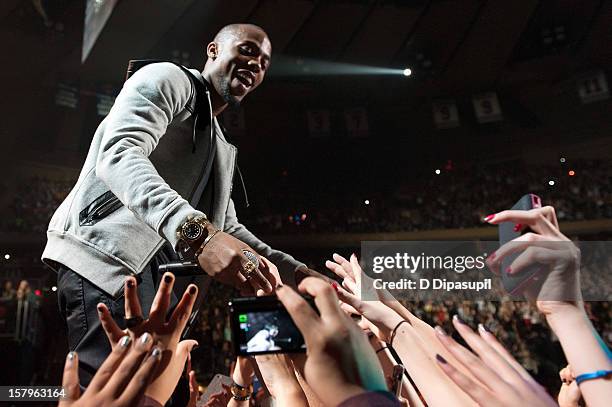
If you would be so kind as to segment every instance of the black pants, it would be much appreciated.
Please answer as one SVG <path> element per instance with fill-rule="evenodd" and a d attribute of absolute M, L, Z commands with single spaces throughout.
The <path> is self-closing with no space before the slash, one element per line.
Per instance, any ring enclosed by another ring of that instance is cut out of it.
<path fill-rule="evenodd" d="M 120 328 L 125 329 L 124 295 L 114 299 L 69 268 L 62 266 L 58 271 L 58 302 L 61 313 L 67 324 L 69 349 L 78 353 L 80 383 L 81 387 L 87 387 L 98 369 L 111 351 L 109 341 L 99 321 L 97 310 L 97 304 L 101 302 L 107 306 Z M 161 277 L 157 271 L 157 263 L 154 259 L 137 278 L 138 284 L 138 293 L 143 313 L 143 318 L 147 318 Z M 172 295 L 171 307 L 175 306 L 177 302 L 176 296 Z"/>

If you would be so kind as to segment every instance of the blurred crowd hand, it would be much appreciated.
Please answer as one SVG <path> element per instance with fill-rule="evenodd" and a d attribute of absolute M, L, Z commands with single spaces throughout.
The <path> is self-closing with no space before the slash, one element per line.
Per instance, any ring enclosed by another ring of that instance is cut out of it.
<path fill-rule="evenodd" d="M 249 292 L 256 293 L 259 289 L 266 293 L 271 293 L 275 284 L 274 278 L 269 274 L 269 270 L 261 267 L 261 260 L 260 267 L 251 272 L 248 279 L 244 274 L 244 268 L 250 260 L 244 254 L 245 250 L 257 255 L 257 252 L 248 245 L 229 234 L 222 231 L 218 231 L 203 248 L 197 259 L 200 266 L 207 274 L 216 280 L 224 284 L 230 285 L 244 292 L 244 296 Z"/>
<path fill-rule="evenodd" d="M 475 354 L 458 343 L 443 331 L 441 327 L 436 327 L 436 332 L 440 341 L 448 350 L 476 379 L 471 378 L 458 370 L 456 365 L 449 362 L 439 354 L 436 359 L 445 374 L 450 378 L 480 406 L 507 407 L 525 406 L 536 407 L 550 407 L 558 405 L 546 392 L 510 354 L 483 325 L 479 325 L 479 334 L 475 333 L 468 325 L 455 316 L 453 320 L 453 325 Z"/>
<path fill-rule="evenodd" d="M 564 235 L 560 231 L 554 208 L 550 206 L 525 211 L 519 210 L 507 210 L 493 215 L 487 222 L 497 225 L 503 222 L 513 222 L 519 230 L 528 228 L 531 230 L 499 248 L 493 255 L 488 257 L 487 262 L 490 269 L 499 274 L 503 272 L 514 275 L 537 263 L 548 269 L 540 271 L 541 275 L 535 276 L 542 284 L 534 284 L 526 290 L 525 295 L 529 300 L 537 300 L 537 307 L 544 315 L 562 314 L 570 307 L 582 307 L 582 297 L 580 287 L 580 250 Z M 506 270 L 500 270 L 502 259 L 512 253 L 522 252 Z"/>
<path fill-rule="evenodd" d="M 386 290 L 372 288 L 372 280 L 362 269 L 355 254 L 350 255 L 350 261 L 338 254 L 333 254 L 333 261 L 327 261 L 326 265 L 330 270 L 343 279 L 341 284 L 345 288 L 336 287 L 339 299 L 343 302 L 341 306 L 344 311 L 350 314 L 361 315 L 360 328 L 373 333 L 383 342 L 389 342 L 393 330 L 402 321 L 407 321 L 410 325 L 412 334 L 418 342 L 424 345 L 423 349 L 432 360 L 438 352 L 453 362 L 455 358 L 445 350 L 437 339 L 433 327 L 418 318 L 407 309 Z M 379 301 L 373 301 L 376 297 Z M 463 372 L 470 375 L 468 371 Z"/>
<path fill-rule="evenodd" d="M 166 316 L 170 305 L 172 291 L 175 280 L 173 273 L 165 273 L 162 278 L 157 292 L 150 309 L 149 317 L 136 326 L 124 330 L 120 329 L 107 307 L 102 303 L 98 304 L 98 308 L 100 320 L 113 349 L 117 348 L 122 337 L 128 333 L 132 339 L 145 331 L 150 332 L 156 342 L 160 343 L 164 349 L 160 365 L 155 373 L 154 378 L 146 393 L 151 398 L 164 405 L 173 392 L 179 380 L 191 351 L 198 343 L 194 340 L 178 341 L 188 321 L 198 293 L 197 285 L 190 284 L 168 320 Z M 127 277 L 124 289 L 125 303 L 125 318 L 142 317 L 143 315 L 137 291 L 137 283 L 135 277 Z"/>
<path fill-rule="evenodd" d="M 288 355 L 282 354 L 269 354 L 255 356 L 255 361 L 257 364 L 263 380 L 270 394 L 275 400 L 278 405 L 287 406 L 308 406 L 308 402 L 304 393 L 297 379 L 294 366 L 292 360 Z"/>
<path fill-rule="evenodd" d="M 337 405 L 349 398 L 367 391 L 386 391 L 386 385 L 380 364 L 361 329 L 342 311 L 338 303 L 338 299 L 331 285 L 320 279 L 307 277 L 299 285 L 299 291 L 313 297 L 319 314 L 293 289 L 285 285 L 277 289 L 277 296 L 284 305 L 304 337 L 308 349 L 308 353 L 304 367 L 304 375 L 307 382 L 321 400 L 325 400 L 326 404 Z"/>
<path fill-rule="evenodd" d="M 128 335 L 123 336 L 100 367 L 85 392 L 81 395 L 80 390 L 78 372 L 78 355 L 74 352 L 70 352 L 66 360 L 63 376 L 62 386 L 66 391 L 65 397 L 61 398 L 58 405 L 60 407 L 119 406 L 125 407 L 139 405 L 145 395 L 145 391 L 150 384 L 161 361 L 162 348 L 154 343 L 152 336 L 146 332 L 134 340 Z"/>
<path fill-rule="evenodd" d="M 224 407 L 231 406 L 233 401 L 231 391 L 231 387 L 225 384 L 221 384 L 222 390 L 212 394 L 203 407 Z M 245 401 L 246 405 L 250 405 L 248 401 Z"/>
<path fill-rule="evenodd" d="M 562 383 L 558 396 L 559 407 L 579 407 L 582 395 L 573 373 L 569 364 L 559 372 Z"/>
<path fill-rule="evenodd" d="M 248 387 L 252 385 L 253 379 L 255 372 L 253 362 L 250 357 L 238 356 L 232 374 L 232 379 L 234 383 L 242 387 Z M 226 403 L 227 407 L 244 407 L 250 405 L 250 400 L 245 400 L 243 401 L 234 399 L 231 395 L 231 390 L 229 394 L 230 398 L 228 403 Z"/>
<path fill-rule="evenodd" d="M 190 396 L 188 402 L 187 407 L 196 407 L 198 401 L 200 400 L 201 396 L 199 389 L 199 384 L 198 384 L 195 371 L 191 370 L 189 366 L 188 370 L 188 379 Z M 223 407 L 227 406 L 225 404 Z"/>

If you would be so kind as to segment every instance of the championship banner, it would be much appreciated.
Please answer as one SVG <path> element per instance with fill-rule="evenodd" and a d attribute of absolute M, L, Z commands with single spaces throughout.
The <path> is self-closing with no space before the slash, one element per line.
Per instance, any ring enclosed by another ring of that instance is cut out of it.
<path fill-rule="evenodd" d="M 439 100 L 433 101 L 432 106 L 433 115 L 434 123 L 437 129 L 446 129 L 458 127 L 460 126 L 460 123 L 457 106 L 454 100 L 448 99 L 450 100 Z"/>
<path fill-rule="evenodd" d="M 367 113 L 364 108 L 354 108 L 350 109 L 346 109 L 344 112 L 345 123 L 348 137 L 360 138 L 367 137 L 369 132 L 369 126 L 368 122 Z"/>
<path fill-rule="evenodd" d="M 473 96 L 472 100 L 476 117 L 479 123 L 487 123 L 501 121 L 503 117 L 497 94 L 494 91 Z"/>
<path fill-rule="evenodd" d="M 599 71 L 594 73 L 583 76 L 577 80 L 578 93 L 583 104 L 585 104 L 608 99 L 610 96 L 609 89 L 604 71 Z"/>
<path fill-rule="evenodd" d="M 331 132 L 330 117 L 330 111 L 323 109 L 317 110 L 309 110 L 307 113 L 307 118 L 309 134 L 312 137 L 326 137 L 330 136 Z"/>

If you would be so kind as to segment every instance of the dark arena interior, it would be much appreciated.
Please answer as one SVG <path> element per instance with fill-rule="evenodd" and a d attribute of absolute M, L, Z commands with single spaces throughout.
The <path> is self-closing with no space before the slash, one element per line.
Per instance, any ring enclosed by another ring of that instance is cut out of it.
<path fill-rule="evenodd" d="M 389 406 L 609 406 L 612 399 L 612 99 L 612 1 L 608 0 L 239 0 L 3 0 L 0 5 L 3 98 L 0 131 L 0 282 L 0 405 L 15 406 Z M 424 281 L 429 270 L 416 263 L 418 256 L 461 256 L 455 242 L 466 242 L 484 253 L 481 274 L 493 287 L 486 292 L 470 292 L 474 274 L 439 264 L 435 273 L 458 283 L 452 291 L 409 285 L 409 277 Z M 285 354 L 273 343 L 279 327 L 250 321 L 227 304 L 234 298 L 251 296 L 255 308 L 261 295 L 276 296 L 292 318 L 283 318 L 280 332 L 300 330 L 307 353 Z M 253 328 L 271 353 L 237 357 L 233 343 L 237 330 Z M 151 61 L 125 78 L 129 60 Z M 385 271 L 371 269 L 378 258 Z"/>

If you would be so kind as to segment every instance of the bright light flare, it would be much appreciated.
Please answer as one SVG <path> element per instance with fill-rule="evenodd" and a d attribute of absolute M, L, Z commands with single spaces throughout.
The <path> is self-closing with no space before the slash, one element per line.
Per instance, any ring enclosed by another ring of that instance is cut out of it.
<path fill-rule="evenodd" d="M 405 68 L 403 71 L 403 75 L 406 76 L 410 76 L 412 74 L 412 70 L 409 68 Z"/>

